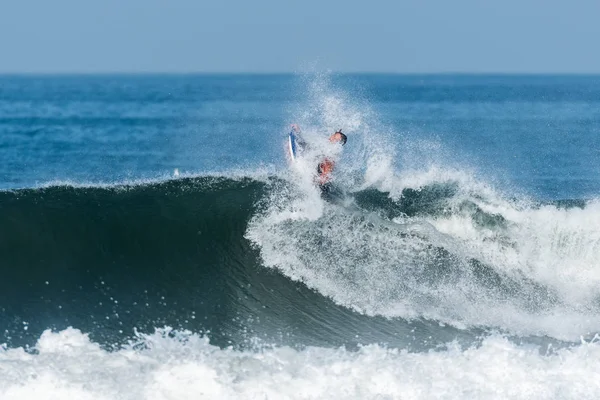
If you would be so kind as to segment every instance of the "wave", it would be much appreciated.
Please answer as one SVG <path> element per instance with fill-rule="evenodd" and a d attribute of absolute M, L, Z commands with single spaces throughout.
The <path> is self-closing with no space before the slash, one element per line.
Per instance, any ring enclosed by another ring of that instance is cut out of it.
<path fill-rule="evenodd" d="M 0 192 L 0 254 L 3 276 L 0 287 L 6 299 L 2 306 L 8 344 L 32 344 L 47 327 L 60 330 L 74 325 L 107 346 L 127 340 L 135 328 L 145 332 L 164 325 L 210 333 L 214 344 L 243 346 L 260 337 L 270 343 L 325 346 L 385 343 L 403 348 L 429 348 L 456 338 L 471 344 L 483 329 L 497 329 L 520 336 L 538 335 L 571 341 L 598 331 L 600 280 L 595 268 L 600 243 L 594 219 L 600 218 L 600 205 L 594 201 L 567 201 L 550 204 L 532 204 L 508 200 L 466 179 L 435 178 L 429 171 L 421 180 L 413 174 L 410 187 L 400 181 L 400 190 L 385 192 L 375 188 L 337 192 L 325 201 L 314 187 L 302 187 L 291 175 L 256 180 L 248 177 L 200 176 L 156 182 L 95 187 L 56 186 Z M 411 334 L 414 329 L 433 332 L 433 338 Z"/>
<path fill-rule="evenodd" d="M 200 176 L 157 182 L 94 187 L 64 185 L 0 192 L 0 219 L 6 222 L 0 227 L 0 257 L 4 274 L 0 289 L 5 295 L 0 322 L 7 327 L 6 341 L 11 346 L 32 345 L 44 329 L 60 330 L 72 326 L 90 333 L 90 337 L 109 347 L 117 346 L 132 336 L 134 330 L 151 331 L 157 326 L 167 325 L 196 332 L 210 332 L 213 342 L 219 345 L 250 346 L 258 339 L 273 343 L 308 345 L 350 345 L 368 342 L 382 342 L 422 349 L 427 339 L 406 340 L 406 332 L 412 328 L 402 322 L 357 314 L 299 283 L 264 268 L 258 248 L 245 237 L 250 219 L 264 211 L 269 193 L 276 193 L 289 182 L 275 177 L 261 180 L 212 176 Z M 450 340 L 459 335 L 450 328 L 438 333 L 439 340 Z M 432 322 L 416 323 L 421 330 L 436 324 Z"/>

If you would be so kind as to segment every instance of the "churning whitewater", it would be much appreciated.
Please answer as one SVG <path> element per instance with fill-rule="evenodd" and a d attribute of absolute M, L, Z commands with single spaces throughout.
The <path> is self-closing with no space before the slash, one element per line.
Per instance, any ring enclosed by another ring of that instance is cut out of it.
<path fill-rule="evenodd" d="M 252 399 L 478 398 L 495 399 L 597 398 L 600 394 L 600 344 L 600 201 L 596 196 L 538 197 L 479 166 L 439 138 L 401 131 L 385 120 L 386 100 L 350 96 L 351 90 L 328 77 L 310 77 L 295 82 L 297 97 L 283 113 L 286 121 L 298 122 L 316 154 L 326 153 L 326 134 L 343 127 L 349 141 L 339 156 L 332 190 L 323 194 L 314 183 L 315 161 L 307 157 L 289 167 L 282 156 L 285 128 L 262 139 L 274 142 L 272 163 L 248 159 L 246 165 L 206 169 L 220 172 L 185 172 L 164 176 L 170 161 L 139 179 L 114 179 L 107 168 L 105 181 L 56 176 L 39 184 L 15 185 L 0 192 L 0 294 L 0 399 Z M 423 105 L 415 100 L 416 111 L 401 107 L 408 115 L 421 115 Z M 139 93 L 138 115 L 149 93 Z M 445 108 L 448 94 L 431 101 Z M 477 96 L 478 85 L 461 88 Z M 451 106 L 470 110 L 462 99 Z M 257 78 L 256 86 L 275 90 Z M 507 115 L 488 105 L 494 116 Z M 248 127 L 260 130 L 263 119 Z M 148 130 L 146 120 L 134 129 Z M 490 99 L 480 93 L 482 103 Z"/>

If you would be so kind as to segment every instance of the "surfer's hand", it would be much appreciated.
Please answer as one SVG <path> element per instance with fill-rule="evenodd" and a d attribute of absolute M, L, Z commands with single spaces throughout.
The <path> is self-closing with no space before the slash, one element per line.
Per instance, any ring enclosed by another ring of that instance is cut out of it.
<path fill-rule="evenodd" d="M 296 124 L 291 124 L 292 131 L 293 130 L 299 132 L 300 130 L 299 126 Z"/>

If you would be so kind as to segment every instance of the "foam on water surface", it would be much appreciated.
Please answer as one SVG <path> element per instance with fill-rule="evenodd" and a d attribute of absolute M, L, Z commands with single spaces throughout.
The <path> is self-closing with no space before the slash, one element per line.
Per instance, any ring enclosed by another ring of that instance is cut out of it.
<path fill-rule="evenodd" d="M 325 77 L 311 81 L 307 96 L 314 108 L 302 107 L 296 119 L 307 127 L 307 139 L 313 142 L 318 154 L 325 152 L 322 136 L 333 127 L 348 122 L 348 149 L 344 148 L 334 182 L 346 192 L 339 201 L 324 201 L 313 186 L 315 155 L 297 164 L 289 176 L 291 186 L 271 192 L 265 208 L 251 220 L 246 235 L 260 251 L 265 266 L 278 269 L 290 278 L 301 281 L 339 304 L 365 314 L 409 319 L 424 318 L 451 324 L 462 329 L 471 327 L 498 328 L 519 335 L 546 335 L 563 340 L 575 340 L 581 335 L 592 335 L 600 330 L 597 299 L 600 295 L 600 250 L 596 220 L 600 215 L 595 201 L 582 208 L 563 209 L 553 204 L 542 205 L 513 190 L 511 197 L 495 188 L 461 160 L 449 160 L 441 145 L 428 141 L 413 142 L 397 157 L 396 146 L 403 147 L 402 134 L 390 139 L 392 133 L 369 107 L 332 88 Z M 355 198 L 368 189 L 384 194 L 391 201 L 386 210 L 377 207 L 371 212 L 356 204 Z M 395 212 L 394 208 L 403 211 L 390 221 L 382 212 Z M 414 210 L 410 211 L 406 196 L 413 196 Z"/>
<path fill-rule="evenodd" d="M 77 398 L 82 399 L 257 399 L 411 399 L 434 398 L 457 399 L 591 399 L 600 396 L 600 373 L 597 368 L 600 351 L 599 343 L 587 342 L 568 348 L 556 349 L 516 344 L 498 335 L 487 337 L 478 347 L 462 348 L 453 342 L 435 351 L 415 353 L 373 345 L 364 346 L 357 351 L 309 347 L 301 350 L 284 347 L 242 351 L 212 346 L 207 339 L 190 333 L 161 330 L 152 335 L 140 335 L 138 342 L 118 351 L 107 352 L 75 328 L 58 332 L 44 332 L 33 353 L 15 349 L 0 350 L 0 398 L 4 400 Z"/>

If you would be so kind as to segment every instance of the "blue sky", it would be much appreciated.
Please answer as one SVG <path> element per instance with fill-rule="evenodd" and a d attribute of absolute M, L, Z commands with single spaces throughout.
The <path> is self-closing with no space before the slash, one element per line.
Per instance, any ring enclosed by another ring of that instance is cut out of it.
<path fill-rule="evenodd" d="M 301 71 L 316 64 L 318 69 L 351 72 L 398 72 L 421 73 L 444 72 L 556 73 L 600 73 L 600 0 L 547 1 L 537 0 L 464 0 L 348 1 L 305 0 L 301 2 L 288 2 L 280 0 L 122 0 L 91 1 L 87 0 L 20 0 L 3 2 L 0 8 L 0 72 L 30 73 L 79 72 L 290 72 Z"/>

